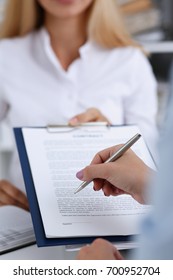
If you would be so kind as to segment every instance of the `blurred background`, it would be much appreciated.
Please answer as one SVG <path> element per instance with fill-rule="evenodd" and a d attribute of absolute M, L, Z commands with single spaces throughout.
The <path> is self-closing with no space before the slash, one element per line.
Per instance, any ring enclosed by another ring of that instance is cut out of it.
<path fill-rule="evenodd" d="M 173 58 L 173 0 L 117 0 L 118 3 L 122 12 L 129 31 L 133 35 L 134 39 L 140 42 L 149 53 L 149 59 L 158 82 L 158 98 L 159 102 L 158 115 L 158 126 L 161 125 L 165 109 L 166 103 L 170 90 L 170 85 L 169 76 L 172 58 Z M 6 171 L 8 167 L 8 162 L 10 158 L 10 155 L 13 149 L 13 145 L 11 139 L 12 136 L 7 124 L 4 123 L 0 125 L 0 178 L 6 178 Z M 0 0 L 0 22 L 3 17 L 3 11 L 6 0 Z"/>

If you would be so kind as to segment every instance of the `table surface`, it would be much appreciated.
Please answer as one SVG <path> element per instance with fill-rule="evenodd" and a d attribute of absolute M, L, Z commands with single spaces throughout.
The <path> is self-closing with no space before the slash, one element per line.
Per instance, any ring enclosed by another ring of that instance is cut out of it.
<path fill-rule="evenodd" d="M 71 260 L 75 259 L 76 253 L 77 252 L 67 252 L 65 248 L 65 246 L 47 247 L 38 248 L 37 245 L 32 245 L 19 249 L 0 255 L 0 260 L 16 260 L 20 259 L 25 260 L 29 259 L 32 260 Z"/>

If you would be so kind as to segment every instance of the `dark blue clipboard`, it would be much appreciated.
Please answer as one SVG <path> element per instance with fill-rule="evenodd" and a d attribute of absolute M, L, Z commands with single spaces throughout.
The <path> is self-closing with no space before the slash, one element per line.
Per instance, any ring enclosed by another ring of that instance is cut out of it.
<path fill-rule="evenodd" d="M 40 212 L 36 193 L 33 181 L 32 175 L 28 158 L 26 150 L 22 132 L 22 128 L 16 127 L 18 128 L 14 128 L 14 133 L 18 152 L 22 170 L 27 195 L 29 203 L 32 220 L 36 238 L 36 242 L 38 246 L 39 247 L 50 246 L 54 246 L 82 244 L 87 244 L 91 243 L 94 239 L 98 237 L 99 236 L 91 237 L 76 237 L 54 238 L 47 238 L 45 235 L 44 229 Z M 132 236 L 105 236 L 101 237 L 111 242 L 125 242 L 130 240 Z"/>

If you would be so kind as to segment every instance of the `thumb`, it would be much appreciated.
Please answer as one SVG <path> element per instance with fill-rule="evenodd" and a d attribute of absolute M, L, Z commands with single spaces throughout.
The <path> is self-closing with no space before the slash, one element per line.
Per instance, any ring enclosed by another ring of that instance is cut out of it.
<path fill-rule="evenodd" d="M 87 110 L 86 112 L 79 114 L 75 116 L 71 119 L 69 120 L 69 124 L 72 125 L 76 125 L 80 123 L 83 123 L 91 121 L 93 118 L 89 112 Z"/>
<path fill-rule="evenodd" d="M 102 117 L 101 121 L 102 120 L 103 122 L 103 116 L 98 109 L 94 108 L 90 108 L 88 109 L 84 112 L 75 116 L 69 120 L 69 124 L 72 125 L 76 125 L 80 123 L 89 122 L 97 121 Z M 106 120 L 107 122 L 107 120 L 104 116 L 104 121 Z"/>
<path fill-rule="evenodd" d="M 110 163 L 103 163 L 101 164 L 92 164 L 86 167 L 78 172 L 77 171 L 76 177 L 81 180 L 85 181 L 89 181 L 97 178 L 98 179 L 103 179 L 108 180 L 109 177 L 111 173 L 112 168 Z"/>

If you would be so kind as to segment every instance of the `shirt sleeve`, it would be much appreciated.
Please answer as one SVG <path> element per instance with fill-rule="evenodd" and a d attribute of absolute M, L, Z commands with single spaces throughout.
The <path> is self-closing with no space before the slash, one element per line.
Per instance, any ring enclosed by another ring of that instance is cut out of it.
<path fill-rule="evenodd" d="M 5 118 L 6 115 L 8 110 L 8 105 L 6 101 L 5 94 L 4 96 L 3 81 L 3 69 L 4 69 L 3 65 L 3 61 L 2 46 L 2 42 L 0 42 L 0 121 Z"/>
<path fill-rule="evenodd" d="M 170 82 L 170 95 L 173 91 L 173 60 L 172 62 L 170 72 L 170 78 L 169 76 Z"/>
<path fill-rule="evenodd" d="M 129 87 L 132 89 L 128 97 L 124 99 L 124 116 L 126 124 L 137 124 L 139 127 L 151 151 L 155 156 L 156 152 L 157 130 L 156 118 L 158 105 L 157 104 L 157 85 L 152 69 L 148 60 L 140 50 L 135 50 L 132 59 L 132 64 L 131 71 L 133 72 L 128 74 L 131 76 Z"/>
<path fill-rule="evenodd" d="M 173 180 L 173 173 L 172 171 L 173 165 L 173 103 L 173 91 L 171 96 L 168 111 L 168 115 L 164 122 L 165 124 L 164 130 L 162 130 L 162 139 L 159 144 L 160 158 L 160 165 L 158 173 L 151 196 L 154 206 L 153 210 L 151 214 L 144 222 L 142 228 L 142 235 L 139 241 L 140 241 L 141 246 L 138 252 L 135 257 L 139 259 L 162 259 L 160 260 L 169 259 L 173 260 L 173 188 L 172 184 Z"/>

